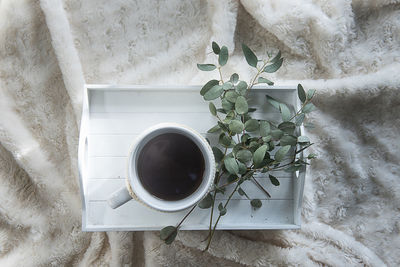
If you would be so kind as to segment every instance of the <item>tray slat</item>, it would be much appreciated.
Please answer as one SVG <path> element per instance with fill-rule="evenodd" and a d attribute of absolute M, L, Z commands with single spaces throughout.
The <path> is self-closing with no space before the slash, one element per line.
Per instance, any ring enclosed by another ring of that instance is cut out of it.
<path fill-rule="evenodd" d="M 179 221 L 186 212 L 164 213 L 153 210 L 133 200 L 114 210 L 109 207 L 106 201 L 111 194 L 125 184 L 126 162 L 130 146 L 140 132 L 153 125 L 162 122 L 173 122 L 185 124 L 203 134 L 216 123 L 215 118 L 209 114 L 208 107 L 199 94 L 200 87 L 173 87 L 165 88 L 145 86 L 136 87 L 87 85 L 87 107 L 84 111 L 82 122 L 80 142 L 80 156 L 81 176 L 83 207 L 83 228 L 88 231 L 133 230 L 154 230 Z M 243 190 L 252 198 L 258 198 L 263 201 L 262 209 L 255 210 L 251 207 L 247 198 L 235 193 L 228 209 L 228 213 L 221 219 L 218 229 L 292 229 L 299 228 L 299 209 L 301 201 L 304 175 L 297 178 L 293 174 L 280 171 L 273 174 L 280 179 L 281 186 L 274 187 L 265 175 L 261 174 L 257 179 L 270 193 L 273 198 L 267 199 L 264 193 L 252 182 L 247 182 L 242 185 Z M 264 101 L 266 93 L 293 106 L 297 105 L 295 88 L 271 88 L 253 90 L 251 96 L 250 105 L 259 108 L 254 116 L 260 119 L 278 120 L 280 114 Z M 208 229 L 209 210 L 196 209 L 184 224 L 182 229 Z M 234 187 L 228 186 L 226 195 L 218 195 L 218 200 L 223 201 Z M 216 137 L 207 135 L 213 143 Z M 87 146 L 82 144 L 87 137 Z"/>

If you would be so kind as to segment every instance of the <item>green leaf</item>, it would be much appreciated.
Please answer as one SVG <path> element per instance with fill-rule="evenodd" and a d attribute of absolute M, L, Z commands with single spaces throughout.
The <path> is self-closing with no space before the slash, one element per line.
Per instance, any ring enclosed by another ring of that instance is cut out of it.
<path fill-rule="evenodd" d="M 291 135 L 284 135 L 280 140 L 280 145 L 283 146 L 288 145 L 293 146 L 297 144 L 297 138 L 295 136 Z"/>
<path fill-rule="evenodd" d="M 223 131 L 228 132 L 229 132 L 229 127 L 225 124 L 219 121 L 217 122 L 219 126 Z"/>
<path fill-rule="evenodd" d="M 306 94 L 301 84 L 298 84 L 297 88 L 298 92 L 298 96 L 301 101 L 301 102 L 305 102 L 306 100 Z"/>
<path fill-rule="evenodd" d="M 239 76 L 237 73 L 235 73 L 231 75 L 230 80 L 233 84 L 236 84 L 238 82 Z"/>
<path fill-rule="evenodd" d="M 261 77 L 258 78 L 258 83 L 265 83 L 271 86 L 274 85 L 274 82 L 271 81 L 265 78 Z"/>
<path fill-rule="evenodd" d="M 231 147 L 232 143 L 232 139 L 230 137 L 223 134 L 221 134 L 219 139 L 219 143 L 224 147 Z"/>
<path fill-rule="evenodd" d="M 284 104 L 282 103 L 280 103 L 279 107 L 282 117 L 283 121 L 289 121 L 291 117 L 290 115 L 290 111 L 288 107 Z"/>
<path fill-rule="evenodd" d="M 211 114 L 215 116 L 217 115 L 217 111 L 215 106 L 211 101 L 209 104 L 209 109 Z"/>
<path fill-rule="evenodd" d="M 316 90 L 314 89 L 310 89 L 309 91 L 308 89 L 307 95 L 307 99 L 310 100 L 312 99 L 314 95 Z"/>
<path fill-rule="evenodd" d="M 223 152 L 218 148 L 214 146 L 213 148 L 212 146 L 212 149 L 215 159 L 216 162 L 220 162 L 224 156 Z"/>
<path fill-rule="evenodd" d="M 218 55 L 220 53 L 220 49 L 219 45 L 215 42 L 212 42 L 212 49 L 214 53 Z"/>
<path fill-rule="evenodd" d="M 247 172 L 247 166 L 243 163 L 239 161 L 236 163 L 238 163 L 239 169 L 239 174 L 243 175 L 244 174 Z"/>
<path fill-rule="evenodd" d="M 246 59 L 247 63 L 251 66 L 256 68 L 257 67 L 257 63 L 258 61 L 257 57 L 253 52 L 247 45 L 243 44 L 242 45 L 242 49 Z"/>
<path fill-rule="evenodd" d="M 247 141 L 250 137 L 250 135 L 248 134 L 243 134 L 241 137 L 241 141 L 242 143 L 246 143 Z"/>
<path fill-rule="evenodd" d="M 311 103 L 306 104 L 303 108 L 303 112 L 305 113 L 308 113 L 314 110 L 315 108 L 315 106 Z"/>
<path fill-rule="evenodd" d="M 292 122 L 285 121 L 278 125 L 278 128 L 284 132 L 289 134 L 293 134 L 294 131 L 296 126 L 294 126 L 296 125 Z"/>
<path fill-rule="evenodd" d="M 220 50 L 218 61 L 220 65 L 220 66 L 224 66 L 227 63 L 229 55 L 228 54 L 228 50 L 226 46 L 222 46 L 222 48 Z"/>
<path fill-rule="evenodd" d="M 274 186 L 279 186 L 280 184 L 279 180 L 274 176 L 273 175 L 269 175 L 269 178 L 271 182 Z"/>
<path fill-rule="evenodd" d="M 306 143 L 310 142 L 309 138 L 306 136 L 299 136 L 297 139 L 298 142 L 301 143 Z"/>
<path fill-rule="evenodd" d="M 305 114 L 303 113 L 299 114 L 301 115 L 296 116 L 295 122 L 296 126 L 301 126 L 301 125 L 303 122 L 305 118 Z"/>
<path fill-rule="evenodd" d="M 245 163 L 251 160 L 252 158 L 252 153 L 248 150 L 241 150 L 236 153 L 236 158 L 240 161 Z"/>
<path fill-rule="evenodd" d="M 223 114 L 227 114 L 227 112 L 222 108 L 218 108 L 217 111 Z M 223 98 L 222 101 L 224 100 Z"/>
<path fill-rule="evenodd" d="M 260 136 L 265 137 L 269 135 L 270 131 L 270 125 L 268 121 L 261 121 L 260 124 Z"/>
<path fill-rule="evenodd" d="M 277 109 L 280 110 L 280 102 L 279 102 L 273 98 L 268 95 L 266 95 L 267 101 L 273 106 Z"/>
<path fill-rule="evenodd" d="M 268 136 L 262 137 L 263 142 L 270 142 L 272 138 L 272 136 L 270 135 L 266 135 Z"/>
<path fill-rule="evenodd" d="M 204 71 L 211 71 L 216 69 L 216 66 L 213 64 L 197 64 L 198 69 Z"/>
<path fill-rule="evenodd" d="M 222 203 L 219 203 L 218 208 L 219 212 L 220 210 L 220 215 L 223 216 L 227 213 L 226 207 L 225 209 Z"/>
<path fill-rule="evenodd" d="M 253 199 L 252 201 L 251 199 L 251 203 L 250 201 L 252 207 L 256 209 L 260 208 L 262 205 L 262 204 L 261 200 L 257 199 Z"/>
<path fill-rule="evenodd" d="M 175 239 L 177 235 L 177 228 L 173 226 L 168 226 L 161 229 L 160 234 L 160 239 L 164 241 L 167 244 L 171 244 Z"/>
<path fill-rule="evenodd" d="M 277 71 L 281 66 L 283 61 L 283 58 L 280 58 L 280 59 L 276 61 L 272 64 L 265 67 L 263 71 L 268 73 L 272 73 Z"/>
<path fill-rule="evenodd" d="M 244 127 L 243 123 L 241 121 L 237 120 L 232 120 L 229 125 L 229 127 L 230 131 L 236 134 L 241 133 L 243 131 Z"/>
<path fill-rule="evenodd" d="M 283 160 L 286 155 L 289 151 L 291 147 L 290 145 L 288 145 L 281 147 L 275 154 L 275 158 L 274 156 L 275 161 L 279 162 Z"/>
<path fill-rule="evenodd" d="M 238 192 L 240 196 L 244 196 L 246 194 L 240 186 L 238 189 Z"/>
<path fill-rule="evenodd" d="M 270 134 L 274 140 L 279 140 L 284 134 L 284 132 L 278 129 L 274 129 L 276 130 L 271 130 Z"/>
<path fill-rule="evenodd" d="M 249 108 L 248 111 L 249 113 L 254 112 L 258 109 L 254 108 Z"/>
<path fill-rule="evenodd" d="M 247 113 L 248 111 L 248 106 L 246 98 L 242 96 L 238 96 L 235 103 L 235 109 L 237 113 L 241 115 Z"/>
<path fill-rule="evenodd" d="M 281 51 L 279 50 L 277 54 L 277 55 L 269 62 L 274 63 L 281 58 Z"/>
<path fill-rule="evenodd" d="M 204 96 L 204 94 L 208 91 L 214 86 L 219 84 L 219 81 L 217 80 L 211 80 L 207 82 L 202 88 L 200 92 L 201 95 Z"/>
<path fill-rule="evenodd" d="M 253 158 L 254 165 L 257 166 L 262 162 L 265 156 L 266 152 L 268 148 L 268 145 L 263 145 L 257 149 L 254 153 Z"/>
<path fill-rule="evenodd" d="M 228 91 L 227 93 L 226 91 L 225 97 L 229 102 L 234 103 L 235 103 L 237 98 L 239 95 L 234 91 Z"/>
<path fill-rule="evenodd" d="M 207 133 L 215 133 L 221 130 L 222 129 L 218 126 L 220 125 L 215 125 L 215 126 L 208 130 Z"/>
<path fill-rule="evenodd" d="M 252 119 L 251 119 L 245 122 L 245 130 L 249 132 L 254 132 L 258 130 L 259 128 L 259 124 L 258 120 Z"/>
<path fill-rule="evenodd" d="M 222 86 L 224 90 L 228 90 L 233 88 L 233 84 L 229 82 L 225 82 Z"/>
<path fill-rule="evenodd" d="M 221 96 L 223 92 L 224 91 L 222 86 L 218 85 L 216 85 L 214 86 L 203 95 L 204 99 L 208 101 L 209 100 L 213 100 Z"/>
<path fill-rule="evenodd" d="M 310 154 L 306 157 L 309 159 L 313 159 L 317 157 L 317 155 L 313 153 Z"/>
<path fill-rule="evenodd" d="M 198 203 L 198 207 L 202 209 L 207 209 L 211 207 L 213 202 L 213 198 L 211 194 L 212 193 L 209 193 Z"/>
<path fill-rule="evenodd" d="M 248 86 L 246 82 L 245 81 L 241 81 L 237 84 L 236 88 L 236 92 L 241 95 L 245 95 L 247 90 L 247 86 Z"/>
<path fill-rule="evenodd" d="M 221 104 L 222 102 L 222 107 L 224 110 L 224 111 L 228 112 L 233 110 L 234 106 L 234 104 L 233 104 L 226 99 L 224 99 L 226 98 L 222 99 Z"/>
<path fill-rule="evenodd" d="M 239 173 L 239 168 L 237 163 L 235 159 L 231 157 L 225 157 L 224 162 L 225 167 L 229 173 L 238 175 L 237 174 Z"/>

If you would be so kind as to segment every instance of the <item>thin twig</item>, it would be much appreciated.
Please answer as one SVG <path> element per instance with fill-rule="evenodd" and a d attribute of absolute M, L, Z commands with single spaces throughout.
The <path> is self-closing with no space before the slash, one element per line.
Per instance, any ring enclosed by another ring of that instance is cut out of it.
<path fill-rule="evenodd" d="M 196 207 L 197 205 L 198 204 L 194 205 L 188 213 L 187 213 L 176 227 L 178 229 L 180 226 L 184 221 L 192 212 Z"/>
<path fill-rule="evenodd" d="M 256 185 L 263 191 L 264 191 L 265 194 L 270 198 L 271 198 L 271 196 L 261 184 L 259 184 L 257 180 L 252 176 L 252 181 L 255 182 Z"/>

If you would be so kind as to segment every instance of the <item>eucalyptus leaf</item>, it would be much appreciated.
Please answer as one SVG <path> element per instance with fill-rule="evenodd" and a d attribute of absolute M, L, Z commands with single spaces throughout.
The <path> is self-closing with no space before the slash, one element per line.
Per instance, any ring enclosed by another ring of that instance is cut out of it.
<path fill-rule="evenodd" d="M 219 121 L 217 122 L 219 126 L 223 131 L 228 132 L 229 132 L 229 128 L 228 125 L 225 124 Z"/>
<path fill-rule="evenodd" d="M 306 143 L 310 142 L 309 138 L 306 136 L 299 136 L 297 139 L 298 142 L 301 143 Z"/>
<path fill-rule="evenodd" d="M 224 155 L 222 151 L 218 148 L 214 146 L 213 148 L 212 146 L 212 149 L 215 159 L 216 162 L 220 162 L 223 159 Z"/>
<path fill-rule="evenodd" d="M 249 65 L 256 68 L 257 67 L 257 63 L 258 61 L 257 57 L 254 53 L 247 45 L 243 44 L 242 45 L 242 49 L 246 60 Z"/>
<path fill-rule="evenodd" d="M 286 104 L 280 103 L 279 107 L 282 117 L 283 121 L 289 121 L 291 116 L 290 115 L 290 111 Z"/>
<path fill-rule="evenodd" d="M 259 124 L 258 120 L 252 119 L 251 119 L 245 122 L 245 130 L 249 132 L 254 132 L 258 130 L 259 128 Z"/>
<path fill-rule="evenodd" d="M 274 82 L 271 81 L 265 78 L 261 77 L 258 78 L 258 83 L 265 83 L 269 85 L 270 86 L 274 85 Z"/>
<path fill-rule="evenodd" d="M 240 186 L 238 189 L 238 191 L 239 195 L 244 196 L 246 194 Z"/>
<path fill-rule="evenodd" d="M 236 163 L 238 163 L 239 169 L 239 174 L 243 175 L 244 174 L 247 172 L 247 166 L 243 163 L 239 161 Z"/>
<path fill-rule="evenodd" d="M 224 114 L 228 113 L 222 108 L 218 108 L 217 111 L 223 114 Z M 223 98 L 222 102 L 224 100 Z"/>
<path fill-rule="evenodd" d="M 246 143 L 247 141 L 250 137 L 250 135 L 248 134 L 243 134 L 241 137 L 241 141 L 242 143 Z"/>
<path fill-rule="evenodd" d="M 271 130 L 270 134 L 274 140 L 279 140 L 284 134 L 284 132 L 278 129 L 274 129 L 276 130 Z"/>
<path fill-rule="evenodd" d="M 309 113 L 315 109 L 315 106 L 311 103 L 309 103 L 304 106 L 302 111 L 305 113 Z"/>
<path fill-rule="evenodd" d="M 296 126 L 302 126 L 300 125 L 304 122 L 305 116 L 305 115 L 306 114 L 303 113 L 299 114 L 297 117 L 296 115 L 295 122 Z"/>
<path fill-rule="evenodd" d="M 215 106 L 212 102 L 209 102 L 209 109 L 211 114 L 215 116 L 217 115 L 217 110 Z"/>
<path fill-rule="evenodd" d="M 245 81 L 241 81 L 237 84 L 236 88 L 236 92 L 240 95 L 245 95 L 247 90 L 248 85 L 247 84 Z"/>
<path fill-rule="evenodd" d="M 228 90 L 233 88 L 233 84 L 229 82 L 225 82 L 222 86 L 224 90 Z"/>
<path fill-rule="evenodd" d="M 274 55 L 276 56 L 269 62 L 274 63 L 281 58 L 281 51 L 279 50 L 277 54 L 278 55 Z"/>
<path fill-rule="evenodd" d="M 268 121 L 261 121 L 260 124 L 260 136 L 265 137 L 269 135 L 270 131 L 270 125 Z"/>
<path fill-rule="evenodd" d="M 211 89 L 206 92 L 203 97 L 204 97 L 204 100 L 213 100 L 221 96 L 223 92 L 224 91 L 222 86 L 218 85 L 214 85 Z"/>
<path fill-rule="evenodd" d="M 212 197 L 211 193 L 209 193 L 198 203 L 198 207 L 202 209 L 207 209 L 211 207 L 213 202 L 213 195 Z"/>
<path fill-rule="evenodd" d="M 252 153 L 248 150 L 241 150 L 236 153 L 236 158 L 240 161 L 245 163 L 251 160 L 252 158 Z"/>
<path fill-rule="evenodd" d="M 270 174 L 269 177 L 269 178 L 271 182 L 274 186 L 279 186 L 280 184 L 279 180 L 274 176 Z"/>
<path fill-rule="evenodd" d="M 242 96 L 238 96 L 235 103 L 235 109 L 237 113 L 241 115 L 247 113 L 248 111 L 248 104 L 246 98 Z"/>
<path fill-rule="evenodd" d="M 228 91 L 227 93 L 226 91 L 225 97 L 229 102 L 234 103 L 235 103 L 237 98 L 239 95 L 234 91 Z"/>
<path fill-rule="evenodd" d="M 231 157 L 225 157 L 224 162 L 225 167 L 229 173 L 238 175 L 237 174 L 239 173 L 239 167 L 235 159 Z"/>
<path fill-rule="evenodd" d="M 229 125 L 229 127 L 230 131 L 236 134 L 241 133 L 243 131 L 244 127 L 243 123 L 241 121 L 237 120 L 232 120 Z"/>
<path fill-rule="evenodd" d="M 262 205 L 262 203 L 260 199 L 253 199 L 252 201 L 251 199 L 251 203 L 250 201 L 252 207 L 256 209 L 260 208 Z"/>
<path fill-rule="evenodd" d="M 283 160 L 286 155 L 289 151 L 291 147 L 290 145 L 288 145 L 281 147 L 275 154 L 275 158 L 274 156 L 275 161 L 279 162 Z"/>
<path fill-rule="evenodd" d="M 211 80 L 207 82 L 202 88 L 200 92 L 201 95 L 204 96 L 204 94 L 208 91 L 214 86 L 219 84 L 219 81 L 217 80 Z"/>
<path fill-rule="evenodd" d="M 316 90 L 314 89 L 310 89 L 309 91 L 308 89 L 307 95 L 307 99 L 310 100 L 312 99 L 314 95 Z"/>
<path fill-rule="evenodd" d="M 167 244 L 171 244 L 175 239 L 177 235 L 177 228 L 173 226 L 168 226 L 161 229 L 160 234 L 160 239 L 164 241 Z"/>
<path fill-rule="evenodd" d="M 268 73 L 272 73 L 277 71 L 281 66 L 283 62 L 283 58 L 281 58 L 279 59 L 272 64 L 265 67 L 263 71 Z"/>
<path fill-rule="evenodd" d="M 229 55 L 228 54 L 228 50 L 226 46 L 222 46 L 222 48 L 220 49 L 218 61 L 220 65 L 220 66 L 224 66 L 227 63 Z"/>
<path fill-rule="evenodd" d="M 296 127 L 296 125 L 292 122 L 285 121 L 287 122 L 282 122 L 282 123 L 278 125 L 278 128 L 284 132 L 289 134 L 293 134 L 294 131 Z"/>
<path fill-rule="evenodd" d="M 301 101 L 301 102 L 305 102 L 306 100 L 306 94 L 304 90 L 304 89 L 301 84 L 298 84 L 297 88 L 298 94 L 298 96 Z"/>
<path fill-rule="evenodd" d="M 199 69 L 203 71 L 211 71 L 216 69 L 216 66 L 213 64 L 197 64 L 198 69 Z"/>
<path fill-rule="evenodd" d="M 218 126 L 220 125 L 215 125 L 215 126 L 211 128 L 206 132 L 209 133 L 215 133 L 220 131 L 222 129 Z"/>
<path fill-rule="evenodd" d="M 263 160 L 265 156 L 266 152 L 268 148 L 268 145 L 263 145 L 257 149 L 254 153 L 253 157 L 253 161 L 255 166 L 259 166 Z"/>
<path fill-rule="evenodd" d="M 268 136 L 262 137 L 263 142 L 270 142 L 272 140 L 272 136 L 270 135 L 266 135 Z"/>
<path fill-rule="evenodd" d="M 283 146 L 288 145 L 293 146 L 297 144 L 297 138 L 295 136 L 291 135 L 284 135 L 280 140 L 280 145 Z"/>
<path fill-rule="evenodd" d="M 215 42 L 212 42 L 212 49 L 214 53 L 218 55 L 220 53 L 220 49 L 219 45 Z"/>
<path fill-rule="evenodd" d="M 224 135 L 226 134 L 221 134 L 223 135 L 220 135 L 219 142 L 222 146 L 227 147 L 231 147 L 232 141 L 232 139 L 228 136 Z"/>
<path fill-rule="evenodd" d="M 313 159 L 317 157 L 317 155 L 313 153 L 310 154 L 306 157 L 309 159 Z"/>
<path fill-rule="evenodd" d="M 231 83 L 236 84 L 238 82 L 239 76 L 237 73 L 235 73 L 231 75 L 230 79 Z"/>
<path fill-rule="evenodd" d="M 277 109 L 280 110 L 280 102 L 268 95 L 266 95 L 267 101 L 273 106 Z"/>
<path fill-rule="evenodd" d="M 227 112 L 232 111 L 234 108 L 234 104 L 230 102 L 225 98 L 224 97 L 221 102 L 223 110 Z"/>
<path fill-rule="evenodd" d="M 219 211 L 221 216 L 224 216 L 227 212 L 226 207 L 225 209 L 222 203 L 219 203 L 218 208 Z"/>

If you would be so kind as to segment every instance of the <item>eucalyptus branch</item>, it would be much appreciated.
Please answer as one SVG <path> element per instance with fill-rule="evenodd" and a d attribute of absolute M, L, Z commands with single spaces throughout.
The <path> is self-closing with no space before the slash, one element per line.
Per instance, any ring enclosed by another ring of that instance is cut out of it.
<path fill-rule="evenodd" d="M 271 197 L 271 196 L 265 188 L 260 184 L 259 183 L 252 175 L 252 181 L 266 194 L 270 199 Z"/>

